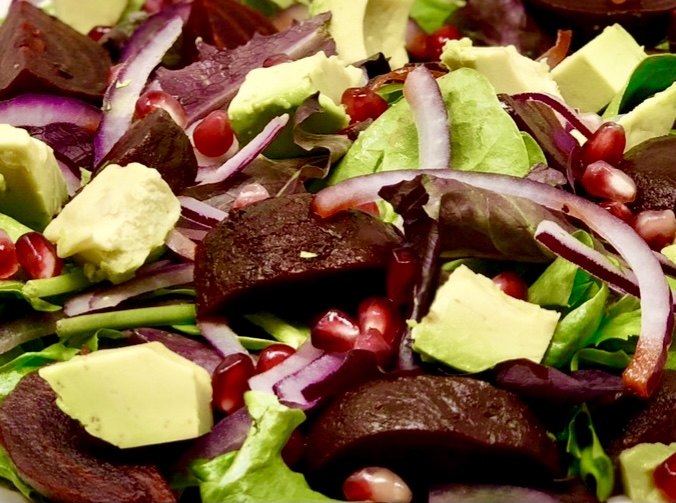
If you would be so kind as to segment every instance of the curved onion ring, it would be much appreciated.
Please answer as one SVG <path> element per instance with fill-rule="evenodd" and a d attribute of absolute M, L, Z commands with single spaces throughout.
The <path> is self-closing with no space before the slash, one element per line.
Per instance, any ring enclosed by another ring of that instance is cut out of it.
<path fill-rule="evenodd" d="M 633 359 L 623 373 L 624 386 L 639 396 L 648 398 L 659 384 L 673 330 L 673 310 L 671 292 L 658 261 L 644 240 L 634 232 L 630 226 L 588 200 L 535 181 L 503 175 L 431 169 L 391 171 L 356 177 L 324 189 L 315 195 L 312 205 L 313 211 L 320 216 L 327 217 L 339 211 L 375 200 L 381 187 L 412 179 L 421 175 L 458 181 L 502 194 L 526 198 L 552 210 L 558 211 L 580 220 L 610 244 L 624 259 L 633 271 L 639 286 L 642 314 L 640 335 Z"/>

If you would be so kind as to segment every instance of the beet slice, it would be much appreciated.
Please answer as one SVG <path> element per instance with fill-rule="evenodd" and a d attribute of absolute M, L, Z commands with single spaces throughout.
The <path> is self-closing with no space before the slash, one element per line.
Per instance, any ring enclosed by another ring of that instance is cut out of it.
<path fill-rule="evenodd" d="M 555 34 L 557 29 L 573 29 L 573 44 L 578 47 L 590 40 L 604 28 L 618 22 L 641 43 L 651 47 L 659 43 L 666 38 L 669 26 L 671 11 L 676 9 L 676 0 L 635 0 L 623 2 L 614 2 L 607 0 L 524 0 L 524 2 L 538 22 L 547 30 Z"/>
<path fill-rule="evenodd" d="M 560 470 L 557 448 L 539 420 L 516 395 L 494 387 L 487 382 L 465 377 L 433 375 L 402 375 L 370 381 L 345 393 L 331 403 L 313 423 L 308 436 L 308 463 L 312 482 L 335 495 L 346 475 L 358 468 L 371 465 L 390 467 L 418 491 L 433 482 L 472 481 L 486 481 L 492 483 L 522 481 L 528 483 L 547 481 Z"/>
<path fill-rule="evenodd" d="M 56 395 L 46 381 L 35 373 L 25 377 L 7 397 L 0 408 L 0 439 L 21 477 L 40 493 L 56 503 L 169 503 L 177 501 L 168 485 L 155 466 L 148 464 L 134 464 L 128 453 L 117 451 L 114 456 L 104 456 L 107 447 L 102 446 L 101 441 L 90 436 L 79 423 L 63 413 L 55 404 Z"/>
<path fill-rule="evenodd" d="M 623 161 L 619 164 L 619 168 L 632 177 L 637 185 L 637 193 L 636 200 L 630 204 L 631 209 L 637 212 L 645 210 L 658 210 L 671 209 L 676 211 L 676 170 L 674 170 L 674 160 L 676 156 L 676 136 L 668 135 L 651 139 L 641 143 L 628 151 L 625 155 Z"/>
<path fill-rule="evenodd" d="M 381 294 L 384 290 L 384 272 L 393 248 L 400 244 L 401 238 L 395 228 L 363 212 L 357 211 L 344 212 L 328 219 L 321 219 L 310 212 L 309 207 L 312 196 L 308 194 L 292 194 L 268 199 L 231 212 L 230 216 L 218 224 L 197 247 L 195 265 L 195 281 L 198 315 L 204 315 L 220 309 L 232 312 L 242 308 L 268 309 L 309 313 L 321 308 L 336 305 L 343 306 L 346 299 L 357 302 L 368 295 Z"/>
<path fill-rule="evenodd" d="M 99 165 L 98 171 L 104 166 L 112 163 L 124 166 L 133 162 L 137 162 L 158 170 L 163 178 L 169 185 L 174 193 L 179 194 L 189 186 L 194 185 L 198 167 L 194 151 L 189 139 L 181 127 L 177 125 L 168 113 L 164 110 L 157 108 L 131 126 L 103 159 Z"/>
<path fill-rule="evenodd" d="M 4 99 L 19 94 L 30 92 L 40 92 L 70 96 L 94 102 L 100 101 L 106 88 L 111 65 L 108 53 L 98 44 L 67 25 L 26 1 L 12 2 L 6 19 L 0 28 L 0 45 L 3 49 L 0 56 L 0 98 Z"/>

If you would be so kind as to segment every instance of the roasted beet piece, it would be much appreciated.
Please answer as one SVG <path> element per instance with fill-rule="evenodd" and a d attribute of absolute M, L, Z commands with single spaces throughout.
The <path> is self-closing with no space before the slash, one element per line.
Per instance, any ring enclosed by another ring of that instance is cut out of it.
<path fill-rule="evenodd" d="M 347 474 L 363 466 L 384 466 L 392 469 L 414 487 L 423 487 L 432 482 L 447 482 L 455 480 L 486 481 L 496 483 L 509 480 L 527 482 L 549 480 L 559 469 L 557 448 L 538 419 L 516 395 L 494 387 L 486 382 L 466 377 L 422 375 L 405 375 L 369 381 L 345 393 L 332 402 L 313 423 L 308 436 L 308 463 L 313 483 L 334 495 Z"/>
<path fill-rule="evenodd" d="M 179 194 L 187 187 L 194 184 L 197 171 L 197 163 L 194 152 L 189 139 L 181 127 L 177 125 L 166 111 L 157 108 L 143 118 L 133 124 L 114 146 L 101 162 L 99 168 L 112 163 L 124 166 L 130 163 L 137 162 L 158 170 L 163 178 L 169 185 L 174 193 Z"/>
<path fill-rule="evenodd" d="M 17 1 L 12 3 L 6 19 L 0 28 L 0 98 L 4 99 L 17 94 L 29 92 L 40 92 L 71 96 L 94 102 L 100 101 L 106 88 L 111 64 L 108 53 L 98 44 L 57 19 L 50 16 L 27 1 Z"/>
<path fill-rule="evenodd" d="M 208 233 L 197 249 L 195 267 L 195 283 L 198 313 L 202 315 L 221 309 L 232 312 L 254 298 L 251 304 L 255 309 L 278 308 L 304 311 L 307 315 L 316 308 L 342 304 L 341 300 L 350 299 L 357 302 L 369 294 L 383 293 L 384 285 L 384 274 L 392 249 L 402 241 L 395 229 L 368 214 L 358 211 L 343 212 L 329 219 L 322 219 L 309 212 L 310 194 L 295 194 L 267 199 L 235 211 Z"/>
<path fill-rule="evenodd" d="M 21 477 L 39 492 L 55 503 L 170 503 L 176 500 L 167 483 L 154 466 L 147 464 L 135 464 L 128 458 L 124 460 L 119 456 L 104 457 L 105 450 L 96 439 L 88 435 L 79 423 L 63 413 L 55 404 L 56 395 L 46 381 L 35 372 L 22 379 L 5 400 L 0 409 L 0 439 Z"/>
<path fill-rule="evenodd" d="M 619 166 L 619 168 L 631 176 L 637 185 L 637 198 L 630 206 L 634 211 L 671 209 L 676 211 L 676 171 L 674 167 L 674 159 L 676 159 L 676 136 L 669 135 L 651 139 L 641 143 L 627 152 Z"/>
<path fill-rule="evenodd" d="M 667 37 L 671 11 L 676 9 L 676 0 L 631 0 L 622 2 L 606 0 L 523 0 L 526 5 L 541 25 L 553 33 L 558 29 L 573 29 L 573 44 L 578 47 L 591 39 L 607 26 L 617 23 L 622 24 L 640 43 L 652 47 Z"/>

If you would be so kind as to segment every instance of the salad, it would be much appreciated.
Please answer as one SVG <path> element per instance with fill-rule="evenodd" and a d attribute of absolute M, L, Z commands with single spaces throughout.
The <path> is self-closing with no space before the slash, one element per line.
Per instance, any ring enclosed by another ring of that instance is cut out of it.
<path fill-rule="evenodd" d="M 671 346 L 676 278 L 676 134 L 676 1 L 528 0 L 125 0 L 97 1 L 7 1 L 0 33 L 0 305 L 0 499 L 65 502 L 298 502 L 333 501 L 525 502 L 676 501 L 676 362 Z"/>

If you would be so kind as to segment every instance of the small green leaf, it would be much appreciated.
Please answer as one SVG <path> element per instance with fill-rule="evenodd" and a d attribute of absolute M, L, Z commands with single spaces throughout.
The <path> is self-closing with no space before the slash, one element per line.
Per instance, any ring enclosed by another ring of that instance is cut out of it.
<path fill-rule="evenodd" d="M 659 54 L 650 56 L 645 59 L 637 66 L 629 80 L 621 101 L 619 107 L 619 113 L 626 113 L 632 110 L 643 101 L 656 93 L 664 90 L 671 86 L 676 80 L 676 54 Z"/>

